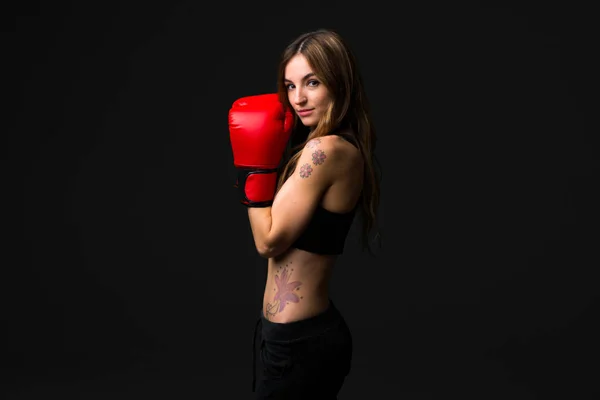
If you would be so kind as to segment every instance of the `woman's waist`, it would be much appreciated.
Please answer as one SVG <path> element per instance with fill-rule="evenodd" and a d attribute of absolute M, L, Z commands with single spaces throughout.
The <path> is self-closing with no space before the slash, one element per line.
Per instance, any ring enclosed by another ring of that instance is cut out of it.
<path fill-rule="evenodd" d="M 300 318 L 288 321 L 282 321 L 272 320 L 266 317 L 264 310 L 261 315 L 262 323 L 262 332 L 264 340 L 277 342 L 282 341 L 295 341 L 310 337 L 321 335 L 332 329 L 336 329 L 341 326 L 346 326 L 343 322 L 343 318 L 331 300 L 329 298 L 324 307 L 320 311 L 309 314 Z"/>
<path fill-rule="evenodd" d="M 277 291 L 267 288 L 264 294 L 262 312 L 262 316 L 267 320 L 275 323 L 286 324 L 312 318 L 326 311 L 329 306 L 329 300 L 327 291 L 320 292 L 296 293 L 290 292 L 284 295 L 277 295 Z"/>
<path fill-rule="evenodd" d="M 329 289 L 329 281 L 335 260 L 311 255 L 305 252 L 290 251 L 286 256 L 275 259 L 270 259 L 269 263 L 264 295 L 263 310 L 265 317 L 269 320 L 284 323 L 295 321 L 313 316 L 325 310 L 329 303 L 328 293 Z"/>

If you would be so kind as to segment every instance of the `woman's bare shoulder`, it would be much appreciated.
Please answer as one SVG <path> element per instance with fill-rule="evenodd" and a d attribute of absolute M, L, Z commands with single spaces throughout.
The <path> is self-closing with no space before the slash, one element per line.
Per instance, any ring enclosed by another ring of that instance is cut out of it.
<path fill-rule="evenodd" d="M 331 135 L 332 140 L 340 153 L 343 154 L 346 161 L 350 162 L 350 164 L 360 163 L 362 160 L 362 156 L 360 151 L 357 145 L 347 137 L 352 133 L 347 133 L 343 135 Z"/>
<path fill-rule="evenodd" d="M 321 137 L 315 138 L 308 141 L 304 150 L 327 154 L 331 156 L 332 162 L 334 158 L 337 162 L 344 161 L 351 161 L 357 157 L 360 157 L 360 151 L 351 143 L 339 135 L 329 135 Z"/>

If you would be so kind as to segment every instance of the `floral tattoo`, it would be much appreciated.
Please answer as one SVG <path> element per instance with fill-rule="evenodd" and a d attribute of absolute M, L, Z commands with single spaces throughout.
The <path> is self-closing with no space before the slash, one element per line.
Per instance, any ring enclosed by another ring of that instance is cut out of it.
<path fill-rule="evenodd" d="M 297 281 L 289 282 L 294 268 L 289 268 L 287 263 L 284 267 L 280 267 L 274 278 L 276 286 L 276 292 L 272 303 L 268 303 L 266 307 L 267 314 L 267 318 L 275 316 L 278 313 L 284 310 L 289 303 L 298 303 L 302 297 L 295 294 L 294 291 L 300 290 L 301 282 Z"/>
<path fill-rule="evenodd" d="M 302 165 L 299 173 L 301 178 L 308 178 L 311 174 L 313 170 L 311 166 L 307 163 L 303 165 Z"/>
<path fill-rule="evenodd" d="M 323 150 L 315 150 L 315 151 L 312 155 L 312 161 L 315 165 L 319 165 L 323 164 L 326 158 L 326 156 Z"/>
<path fill-rule="evenodd" d="M 313 148 L 317 146 L 321 141 L 319 138 L 316 138 L 309 141 L 306 146 L 308 148 Z"/>

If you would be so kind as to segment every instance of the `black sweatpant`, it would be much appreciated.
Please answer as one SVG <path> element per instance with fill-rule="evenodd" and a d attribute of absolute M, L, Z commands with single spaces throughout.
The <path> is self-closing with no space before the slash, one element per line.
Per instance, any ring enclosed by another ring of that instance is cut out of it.
<path fill-rule="evenodd" d="M 331 300 L 328 309 L 318 315 L 302 320 L 284 324 L 271 322 L 266 319 L 261 309 L 255 330 L 254 347 L 254 374 L 253 389 L 255 393 L 255 399 L 279 399 L 296 400 L 337 399 L 337 395 L 351 369 L 352 349 L 352 336 L 344 319 Z M 260 342 L 256 341 L 257 332 L 261 333 Z M 257 378 L 257 363 L 259 373 Z"/>

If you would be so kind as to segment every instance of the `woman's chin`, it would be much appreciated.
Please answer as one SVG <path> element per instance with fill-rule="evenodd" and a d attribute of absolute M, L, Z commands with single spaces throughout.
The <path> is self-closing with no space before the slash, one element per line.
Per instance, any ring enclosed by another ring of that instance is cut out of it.
<path fill-rule="evenodd" d="M 308 120 L 301 120 L 301 123 L 306 127 L 311 129 L 309 130 L 313 130 L 316 125 L 317 124 L 312 121 Z"/>

